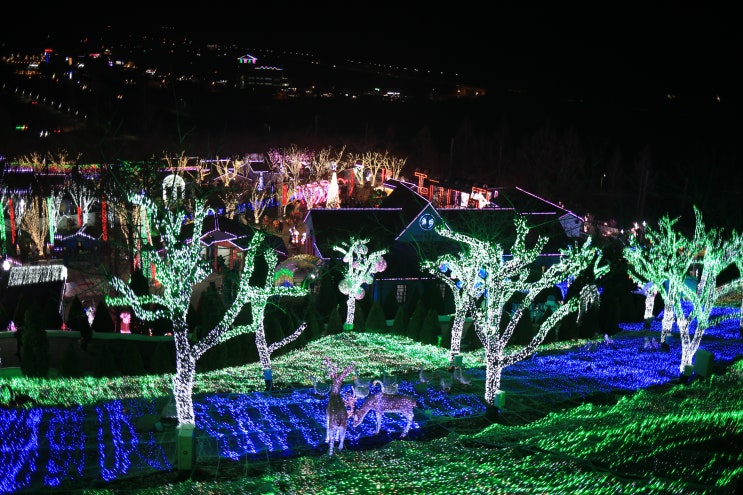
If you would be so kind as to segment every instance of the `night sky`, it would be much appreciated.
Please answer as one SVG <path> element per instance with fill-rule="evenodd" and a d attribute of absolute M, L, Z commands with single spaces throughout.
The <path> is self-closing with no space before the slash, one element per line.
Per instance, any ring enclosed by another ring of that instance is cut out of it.
<path fill-rule="evenodd" d="M 280 6 L 265 6 L 190 8 L 141 8 L 127 3 L 125 7 L 78 11 L 68 8 L 33 8 L 22 22 L 6 23 L 0 35 L 15 44 L 39 43 L 42 33 L 55 40 L 95 34 L 101 26 L 128 31 L 145 31 L 155 26 L 172 25 L 198 36 L 237 40 L 249 46 L 318 50 L 352 58 L 370 57 L 381 63 L 412 65 L 457 71 L 476 82 L 490 85 L 517 83 L 532 85 L 562 84 L 572 86 L 577 92 L 631 85 L 654 84 L 697 92 L 721 92 L 737 90 L 741 81 L 738 68 L 743 54 L 741 34 L 732 11 L 709 8 L 687 8 L 668 3 L 662 6 L 605 5 L 594 8 L 513 8 L 490 2 L 471 5 L 398 2 L 354 2 L 350 3 L 282 2 Z"/>
<path fill-rule="evenodd" d="M 522 146 L 538 155 L 540 143 L 525 145 L 521 141 L 548 127 L 561 134 L 575 127 L 586 141 L 587 164 L 595 169 L 584 177 L 586 192 L 595 189 L 616 148 L 623 153 L 617 181 L 624 181 L 622 194 L 635 198 L 644 159 L 652 166 L 649 189 L 657 194 L 657 208 L 688 212 L 691 200 L 726 222 L 740 223 L 741 195 L 740 137 L 743 133 L 740 91 L 743 86 L 743 34 L 733 9 L 689 8 L 678 2 L 637 6 L 626 3 L 585 8 L 513 8 L 500 3 L 452 4 L 365 1 L 339 4 L 294 2 L 237 8 L 210 2 L 208 8 L 144 8 L 131 4 L 77 12 L 70 8 L 34 8 L 25 15 L 18 13 L 0 29 L 3 53 L 13 46 L 36 51 L 52 45 L 56 51 L 101 37 L 101 33 L 152 34 L 166 27 L 196 41 L 230 42 L 249 51 L 258 48 L 310 52 L 338 60 L 410 68 L 456 75 L 457 83 L 488 89 L 488 98 L 466 103 L 468 109 L 451 114 L 441 123 L 432 120 L 442 112 L 416 107 L 394 117 L 382 116 L 375 123 L 370 112 L 360 111 L 345 101 L 334 104 L 351 114 L 334 116 L 328 108 L 310 108 L 303 114 L 286 117 L 301 130 L 336 124 L 346 130 L 355 127 L 358 134 L 372 127 L 382 137 L 393 121 L 403 144 L 413 146 L 420 127 L 430 127 L 440 162 L 449 153 L 450 175 L 462 170 L 455 160 L 461 157 L 467 166 L 494 166 L 491 153 L 469 159 L 461 153 L 451 159 L 450 142 L 464 127 L 464 114 L 477 129 L 492 138 L 505 115 L 510 120 L 513 147 Z M 234 112 L 242 123 L 250 120 L 279 134 L 282 106 L 252 106 Z M 223 138 L 222 128 L 203 132 L 210 145 Z M 514 177 L 510 173 L 501 175 L 531 186 L 533 177 Z M 404 151 L 411 164 L 425 160 L 416 153 Z M 671 184 L 672 201 L 662 194 Z M 482 176 L 482 170 L 472 170 L 470 176 Z M 367 70 L 361 77 L 377 75 Z M 523 172 L 521 161 L 515 171 Z M 606 208 L 616 212 L 615 203 Z"/>

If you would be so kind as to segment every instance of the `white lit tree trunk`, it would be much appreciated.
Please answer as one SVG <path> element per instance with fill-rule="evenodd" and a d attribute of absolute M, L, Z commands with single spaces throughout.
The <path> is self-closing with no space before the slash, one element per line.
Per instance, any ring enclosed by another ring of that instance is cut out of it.
<path fill-rule="evenodd" d="M 244 262 L 236 295 L 219 322 L 197 341 L 190 342 L 186 320 L 194 285 L 204 280 L 211 272 L 210 263 L 201 256 L 202 245 L 198 241 L 204 229 L 207 213 L 205 202 L 200 199 L 195 200 L 192 214 L 194 230 L 188 238 L 184 239 L 181 231 L 187 212 L 176 202 L 168 209 L 162 209 L 157 203 L 135 194 L 130 197 L 135 206 L 144 206 L 161 238 L 163 247 L 156 255 L 149 257 L 160 285 L 159 292 L 145 296 L 137 296 L 125 281 L 117 277 L 111 279 L 111 287 L 122 296 L 116 297 L 106 297 L 108 306 L 131 306 L 135 314 L 144 321 L 153 321 L 160 318 L 166 318 L 172 322 L 176 353 L 176 373 L 173 380 L 173 390 L 177 408 L 179 425 L 195 423 L 192 396 L 197 361 L 209 349 L 238 335 L 259 329 L 262 325 L 264 310 L 268 300 L 284 296 L 293 297 L 305 295 L 308 289 L 293 287 L 275 287 L 272 282 L 276 256 L 272 249 L 264 246 L 265 235 L 259 231 L 255 232 L 245 253 Z M 256 257 L 261 249 L 265 250 L 264 254 L 269 270 L 263 286 L 250 286 L 249 281 L 254 269 Z M 250 325 L 234 325 L 235 319 L 245 304 L 250 304 L 253 318 Z"/>
<path fill-rule="evenodd" d="M 678 287 L 683 283 L 699 249 L 692 244 L 696 241 L 689 239 L 675 230 L 675 226 L 678 220 L 664 216 L 658 222 L 658 227 L 644 226 L 644 240 L 635 234 L 629 237 L 628 244 L 623 250 L 623 255 L 629 264 L 628 274 L 637 284 L 644 287 L 648 296 L 656 291 L 660 293 L 664 304 L 664 314 L 660 339 L 662 344 L 671 333 L 676 315 L 673 308 L 679 296 Z"/>
<path fill-rule="evenodd" d="M 333 246 L 333 249 L 343 254 L 343 261 L 346 265 L 345 275 L 339 284 L 339 289 L 347 298 L 347 312 L 345 324 L 347 328 L 353 325 L 356 301 L 364 298 L 366 292 L 362 285 L 371 285 L 374 279 L 373 274 L 386 270 L 386 261 L 383 256 L 387 253 L 386 249 L 369 253 L 367 245 L 371 239 L 362 239 L 352 238 L 350 243 L 343 242 L 338 245 Z"/>
<path fill-rule="evenodd" d="M 456 288 L 469 294 L 464 300 L 473 301 L 473 324 L 486 352 L 486 382 L 485 401 L 492 406 L 500 389 L 500 379 L 503 369 L 531 355 L 544 340 L 548 332 L 571 311 L 585 310 L 588 302 L 582 301 L 578 297 L 592 297 L 595 292 L 584 290 L 577 296 L 571 297 L 541 324 L 536 334 L 526 346 L 507 346 L 524 311 L 528 311 L 537 296 L 544 290 L 553 286 L 571 276 L 576 277 L 590 268 L 595 279 L 609 270 L 607 266 L 599 267 L 602 256 L 600 251 L 592 246 L 590 237 L 582 246 L 561 251 L 561 259 L 548 268 L 535 280 L 531 269 L 548 239 L 541 236 L 531 248 L 526 248 L 526 238 L 529 230 L 525 217 L 519 215 L 514 218 L 516 237 L 509 260 L 504 258 L 504 251 L 500 245 L 454 232 L 443 226 L 436 227 L 440 235 L 460 241 L 461 251 L 455 256 L 444 257 L 435 264 L 443 274 L 456 281 Z M 522 306 L 513 313 L 509 323 L 502 327 L 501 320 L 507 310 L 506 305 L 517 292 L 523 294 Z"/>
<path fill-rule="evenodd" d="M 675 309 L 682 345 L 682 356 L 679 368 L 682 374 L 687 366 L 691 366 L 704 334 L 710 323 L 710 317 L 716 302 L 721 298 L 741 289 L 743 281 L 740 277 L 732 282 L 721 286 L 717 286 L 717 279 L 722 271 L 732 265 L 740 263 L 743 258 L 743 237 L 735 231 L 726 239 L 721 229 L 706 230 L 700 210 L 694 206 L 696 225 L 693 243 L 695 262 L 701 266 L 701 274 L 695 290 L 691 288 L 679 277 L 675 283 L 680 296 L 675 303 Z M 683 313 L 682 299 L 691 301 L 691 309 L 688 315 Z M 696 325 L 693 336 L 690 332 L 691 324 L 695 319 Z"/>

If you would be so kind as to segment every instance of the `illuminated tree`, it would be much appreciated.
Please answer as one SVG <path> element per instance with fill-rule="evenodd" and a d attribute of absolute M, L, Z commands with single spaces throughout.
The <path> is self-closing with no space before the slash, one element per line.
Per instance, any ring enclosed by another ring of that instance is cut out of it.
<path fill-rule="evenodd" d="M 696 225 L 694 239 L 702 249 L 694 252 L 697 256 L 695 261 L 700 270 L 700 277 L 695 290 L 678 277 L 671 282 L 680 295 L 674 303 L 676 318 L 682 345 L 682 356 L 679 371 L 683 373 L 693 364 L 693 360 L 706 330 L 709 326 L 711 313 L 717 300 L 743 287 L 743 278 L 739 278 L 731 283 L 718 286 L 717 279 L 722 271 L 733 264 L 738 265 L 743 259 L 743 238 L 736 232 L 726 238 L 720 229 L 707 230 L 703 222 L 701 212 L 694 206 Z M 685 299 L 691 303 L 691 310 L 685 314 L 682 303 Z M 696 319 L 696 326 L 692 336 L 690 331 L 691 323 Z"/>
<path fill-rule="evenodd" d="M 353 324 L 356 301 L 364 298 L 365 292 L 363 285 L 371 285 L 374 280 L 373 275 L 386 269 L 386 261 L 383 256 L 387 253 L 387 250 L 378 250 L 369 254 L 368 245 L 370 238 L 363 239 L 351 238 L 350 243 L 342 242 L 338 245 L 333 246 L 334 250 L 343 254 L 342 260 L 346 265 L 344 277 L 339 284 L 339 289 L 347 298 L 347 311 L 345 323 L 345 328 L 352 328 Z"/>
<path fill-rule="evenodd" d="M 65 182 L 65 189 L 72 199 L 77 208 L 78 222 L 78 228 L 87 225 L 89 213 L 94 203 L 98 201 L 96 187 L 96 182 L 95 178 L 84 175 L 76 171 L 66 177 Z"/>
<path fill-rule="evenodd" d="M 237 157 L 235 157 L 228 159 L 219 159 L 218 156 L 214 163 L 214 166 L 217 174 L 216 181 L 220 182 L 225 187 L 230 187 L 233 181 L 239 180 L 242 176 L 240 173 L 241 167 L 243 166 L 244 162 Z"/>
<path fill-rule="evenodd" d="M 581 246 L 561 250 L 561 259 L 537 276 L 533 272 L 534 263 L 548 239 L 541 235 L 530 249 L 526 244 L 526 237 L 529 229 L 523 216 L 515 216 L 516 236 L 510 258 L 505 258 L 503 249 L 499 244 L 483 241 L 449 230 L 443 226 L 436 227 L 439 234 L 460 242 L 462 251 L 461 256 L 444 258 L 456 264 L 448 266 L 444 263 L 438 264 L 439 270 L 455 280 L 461 280 L 461 284 L 455 283 L 456 291 L 460 292 L 456 302 L 465 308 L 456 310 L 461 314 L 471 311 L 475 330 L 486 351 L 486 377 L 485 398 L 487 403 L 494 404 L 496 395 L 500 390 L 501 373 L 504 368 L 530 356 L 544 340 L 548 332 L 570 313 L 581 308 L 581 298 L 592 297 L 596 294 L 591 285 L 586 286 L 579 296 L 571 297 L 536 328 L 535 334 L 527 344 L 522 346 L 513 345 L 507 346 L 520 319 L 541 292 L 571 277 L 575 277 L 591 268 L 595 279 L 608 270 L 606 266 L 598 267 L 603 255 L 592 245 L 590 237 Z M 522 296 L 520 306 L 502 326 L 502 318 L 507 311 L 506 304 L 517 294 Z"/>
<path fill-rule="evenodd" d="M 280 296 L 300 296 L 306 294 L 306 289 L 294 287 L 275 287 L 268 281 L 263 287 L 251 286 L 249 280 L 253 272 L 256 257 L 263 245 L 264 235 L 260 232 L 255 232 L 246 251 L 241 275 L 235 298 L 217 324 L 206 330 L 200 339 L 193 341 L 189 339 L 187 317 L 194 285 L 204 280 L 210 274 L 210 262 L 202 257 L 202 247 L 198 240 L 207 221 L 207 210 L 204 199 L 194 199 L 192 214 L 193 236 L 183 240 L 181 231 L 187 212 L 175 203 L 170 209 L 164 209 L 144 196 L 131 196 L 132 203 L 145 207 L 162 241 L 162 248 L 149 257 L 155 268 L 159 286 L 157 291 L 145 296 L 137 296 L 125 281 L 117 277 L 111 279 L 112 288 L 122 296 L 105 298 L 109 306 L 131 306 L 136 316 L 145 321 L 153 321 L 164 318 L 172 322 L 176 354 L 176 371 L 173 381 L 173 387 L 179 424 L 195 424 L 192 396 L 197 361 L 207 350 L 240 334 L 255 331 L 257 344 L 265 353 L 271 351 L 277 343 L 270 347 L 260 340 L 263 312 L 268 301 Z M 246 304 L 250 304 L 252 319 L 249 325 L 234 325 L 235 318 Z M 265 255 L 270 268 L 276 257 L 271 249 L 266 249 Z"/>
<path fill-rule="evenodd" d="M 696 239 L 689 239 L 675 229 L 679 218 L 674 219 L 664 216 L 659 220 L 657 229 L 649 226 L 645 227 L 643 243 L 635 234 L 629 237 L 628 244 L 623 250 L 623 255 L 630 265 L 629 274 L 637 284 L 645 287 L 645 318 L 652 318 L 655 294 L 660 293 L 664 306 L 664 311 L 660 341 L 662 344 L 670 334 L 675 320 L 673 307 L 679 296 L 676 288 L 682 285 L 700 247 L 692 245 Z"/>
<path fill-rule="evenodd" d="M 398 178 L 407 160 L 408 159 L 392 156 L 387 150 L 383 153 L 375 151 L 370 151 L 365 153 L 352 155 L 349 162 L 355 164 L 360 164 L 361 168 L 355 170 L 358 179 L 363 184 L 368 177 L 371 187 L 377 186 L 378 175 L 381 179 L 381 173 L 384 169 L 385 174 L 385 178 Z M 362 175 L 367 173 L 367 178 Z M 358 174 L 362 174 L 361 178 Z"/>
<path fill-rule="evenodd" d="M 49 196 L 47 198 L 47 206 L 46 213 L 47 211 L 49 225 L 48 228 L 50 244 L 53 244 L 57 226 L 61 217 L 60 213 L 63 191 L 51 191 Z"/>
<path fill-rule="evenodd" d="M 40 196 L 35 196 L 28 202 L 26 211 L 22 218 L 21 225 L 22 229 L 27 232 L 38 255 L 43 255 L 47 236 L 49 232 L 49 224 L 47 214 L 47 204 L 45 199 Z"/>
<path fill-rule="evenodd" d="M 733 231 L 731 235 L 731 242 L 743 244 L 743 239 L 740 238 L 743 237 L 743 233 L 737 231 Z M 734 261 L 738 271 L 739 277 L 743 277 L 743 255 Z M 739 332 L 743 337 L 743 297 L 741 300 L 739 324 Z"/>
<path fill-rule="evenodd" d="M 259 188 L 257 183 L 250 186 L 248 197 L 248 202 L 250 203 L 253 214 L 254 224 L 259 225 L 261 218 L 270 204 L 275 194 L 271 192 L 266 188 Z"/>
<path fill-rule="evenodd" d="M 4 257 L 7 253 L 7 238 L 5 220 L 5 211 L 8 207 L 8 199 L 4 192 L 0 192 L 0 257 Z"/>

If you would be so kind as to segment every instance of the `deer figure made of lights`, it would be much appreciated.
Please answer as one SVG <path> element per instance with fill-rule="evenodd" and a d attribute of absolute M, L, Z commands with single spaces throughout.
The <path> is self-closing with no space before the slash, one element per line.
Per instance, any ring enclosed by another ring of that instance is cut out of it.
<path fill-rule="evenodd" d="M 338 367 L 329 357 L 324 357 L 323 363 L 328 370 L 328 374 L 332 381 L 326 412 L 326 437 L 325 442 L 329 444 L 329 456 L 333 455 L 335 441 L 338 441 L 338 451 L 343 449 L 345 436 L 349 418 L 351 414 L 347 409 L 347 405 L 353 406 L 356 397 L 352 397 L 344 399 L 341 395 L 340 391 L 343 381 L 355 368 L 353 361 L 340 373 Z"/>

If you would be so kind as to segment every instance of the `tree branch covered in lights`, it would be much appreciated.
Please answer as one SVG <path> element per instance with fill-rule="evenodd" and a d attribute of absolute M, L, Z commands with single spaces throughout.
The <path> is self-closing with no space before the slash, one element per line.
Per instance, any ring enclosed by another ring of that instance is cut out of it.
<path fill-rule="evenodd" d="M 368 248 L 369 238 L 363 239 L 351 238 L 350 242 L 342 242 L 338 245 L 333 246 L 334 250 L 344 254 L 342 259 L 346 266 L 344 277 L 339 284 L 339 289 L 347 298 L 347 305 L 346 326 L 353 326 L 356 301 L 364 298 L 365 294 L 364 284 L 369 285 L 374 281 L 374 274 L 385 270 L 387 265 L 383 256 L 387 253 L 386 249 L 369 253 Z"/>
<path fill-rule="evenodd" d="M 679 277 L 672 281 L 680 295 L 674 303 L 677 323 L 682 345 L 682 354 L 679 372 L 684 372 L 686 368 L 693 365 L 693 360 L 706 330 L 710 325 L 710 316 L 717 300 L 743 287 L 743 278 L 740 277 L 731 283 L 718 286 L 717 279 L 722 271 L 732 265 L 739 265 L 743 259 L 743 238 L 736 232 L 726 238 L 720 229 L 707 230 L 703 222 L 701 211 L 694 205 L 696 224 L 694 239 L 700 249 L 696 251 L 696 262 L 701 270 L 696 290 L 690 287 Z M 687 315 L 684 311 L 682 304 L 683 298 L 691 302 L 691 309 Z M 696 327 L 692 336 L 690 330 L 692 320 L 696 320 Z"/>
<path fill-rule="evenodd" d="M 47 203 L 44 197 L 36 195 L 27 204 L 26 212 L 22 218 L 21 226 L 28 234 L 35 249 L 40 256 L 44 254 L 44 249 L 49 230 L 49 226 L 47 214 Z"/>
<path fill-rule="evenodd" d="M 664 311 L 660 341 L 662 344 L 670 334 L 675 320 L 673 307 L 679 296 L 677 288 L 682 285 L 690 268 L 701 247 L 693 244 L 698 239 L 689 239 L 675 229 L 679 218 L 671 219 L 666 215 L 659 220 L 657 229 L 646 225 L 644 233 L 645 243 L 641 242 L 637 236 L 630 236 L 628 244 L 623 250 L 623 255 L 630 265 L 629 275 L 637 284 L 645 287 L 645 319 L 652 318 L 655 294 L 660 293 L 664 306 Z"/>
<path fill-rule="evenodd" d="M 65 183 L 65 189 L 72 199 L 77 208 L 78 220 L 78 228 L 87 224 L 90 211 L 94 203 L 98 200 L 96 196 L 96 184 L 94 180 L 79 173 L 73 173 L 66 178 Z"/>
<path fill-rule="evenodd" d="M 255 225 L 260 225 L 260 220 L 269 204 L 270 205 L 275 193 L 270 192 L 267 187 L 259 188 L 257 182 L 249 186 L 248 201 L 251 206 L 254 221 Z"/>
<path fill-rule="evenodd" d="M 524 346 L 507 346 L 521 317 L 543 290 L 591 269 L 595 280 L 609 270 L 607 266 L 599 266 L 602 259 L 601 251 L 592 246 L 590 237 L 581 246 L 562 250 L 560 261 L 547 268 L 537 279 L 533 273 L 534 263 L 549 239 L 541 235 L 530 249 L 526 244 L 526 239 L 529 229 L 524 216 L 516 216 L 514 220 L 516 228 L 516 236 L 510 259 L 504 259 L 504 251 L 499 244 L 484 241 L 452 231 L 443 226 L 437 226 L 437 232 L 441 235 L 460 242 L 463 250 L 457 255 L 443 257 L 428 269 L 438 267 L 439 272 L 448 276 L 453 282 L 445 282 L 456 289 L 455 302 L 460 305 L 456 311 L 462 315 L 471 312 L 476 333 L 484 346 L 486 354 L 486 377 L 485 400 L 490 404 L 494 404 L 495 396 L 500 390 L 501 373 L 503 369 L 531 355 L 544 340 L 548 332 L 570 313 L 581 309 L 580 295 L 571 297 L 541 324 L 530 342 Z M 522 304 L 502 326 L 502 319 L 507 310 L 506 305 L 516 293 L 523 293 Z M 591 291 L 581 291 L 581 296 L 590 297 L 596 294 Z"/>
<path fill-rule="evenodd" d="M 252 331 L 259 333 L 262 328 L 263 312 L 268 301 L 276 296 L 294 296 L 307 294 L 305 289 L 292 287 L 275 287 L 267 281 L 265 287 L 253 287 L 248 284 L 255 265 L 255 258 L 263 246 L 264 234 L 256 231 L 245 253 L 244 262 L 236 295 L 219 322 L 205 333 L 200 340 L 194 341 L 189 337 L 187 316 L 194 285 L 204 280 L 210 273 L 210 264 L 202 255 L 202 245 L 198 240 L 202 233 L 208 212 L 204 199 L 196 199 L 193 204 L 193 235 L 183 239 L 182 232 L 186 212 L 179 203 L 174 203 L 172 208 L 166 210 L 146 197 L 134 195 L 130 198 L 135 205 L 144 206 L 162 242 L 162 249 L 153 253 L 148 260 L 154 265 L 160 286 L 159 291 L 145 296 L 137 296 L 125 281 L 117 277 L 112 277 L 111 286 L 122 296 L 105 298 L 109 306 L 131 306 L 136 316 L 145 321 L 153 321 L 160 318 L 166 318 L 172 322 L 176 353 L 176 373 L 173 379 L 173 388 L 180 425 L 195 422 L 192 395 L 197 361 L 207 350 L 240 334 Z M 250 325 L 234 325 L 235 318 L 246 304 L 250 304 L 253 318 Z M 272 251 L 267 248 L 266 253 L 268 262 L 277 260 Z"/>

